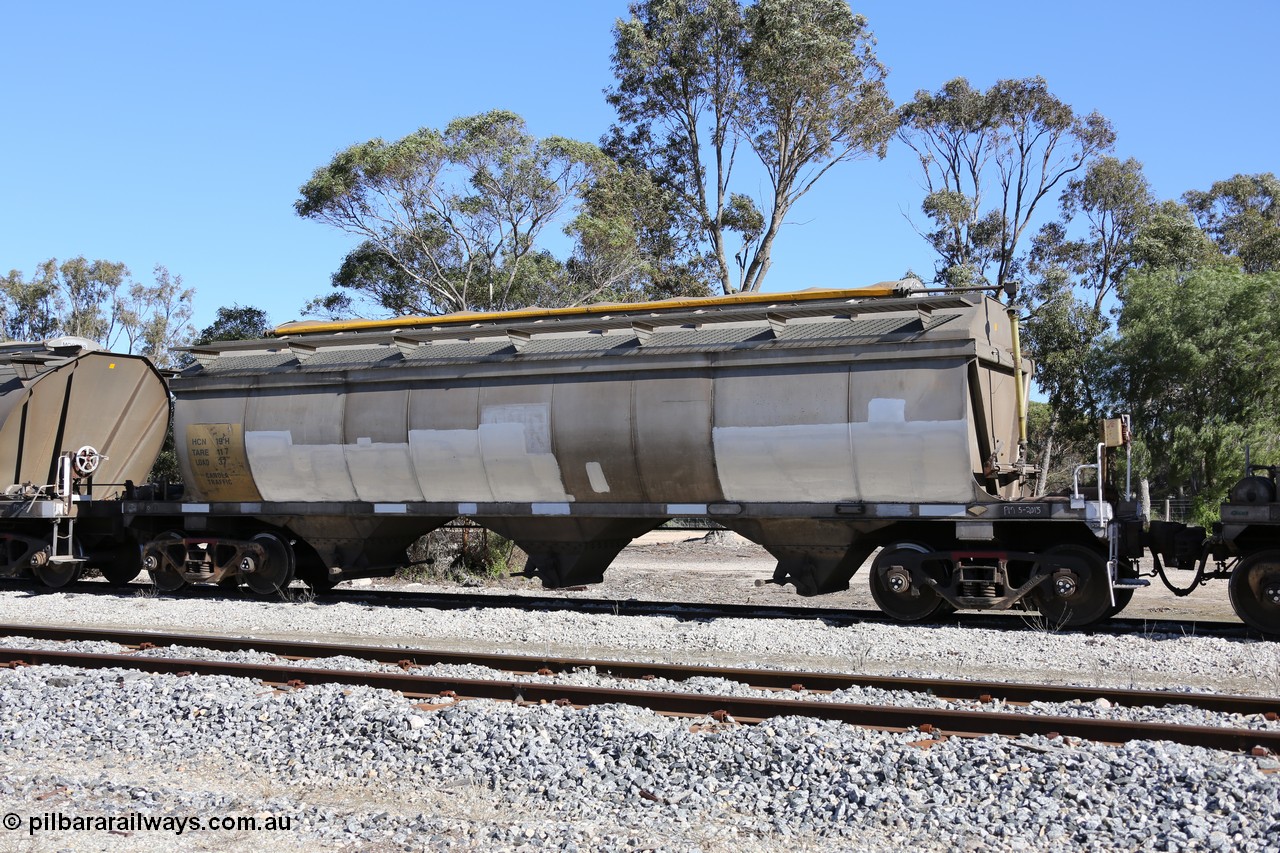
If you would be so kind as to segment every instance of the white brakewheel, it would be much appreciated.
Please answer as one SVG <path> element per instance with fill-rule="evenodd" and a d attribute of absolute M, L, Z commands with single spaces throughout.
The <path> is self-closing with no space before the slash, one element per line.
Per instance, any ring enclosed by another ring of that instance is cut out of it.
<path fill-rule="evenodd" d="M 103 457 L 94 447 L 87 445 L 77 450 L 73 458 L 73 466 L 76 474 L 80 476 L 90 476 L 97 470 Z"/>

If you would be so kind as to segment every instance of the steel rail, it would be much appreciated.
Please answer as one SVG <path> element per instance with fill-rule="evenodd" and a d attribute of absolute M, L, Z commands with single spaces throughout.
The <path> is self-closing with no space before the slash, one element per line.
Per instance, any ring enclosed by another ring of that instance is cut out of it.
<path fill-rule="evenodd" d="M 990 701 L 995 697 L 1014 702 L 1087 702 L 1101 699 L 1131 707 L 1161 707 L 1184 705 L 1221 713 L 1280 714 L 1280 697 L 1254 696 L 953 679 L 917 678 L 840 673 L 674 664 L 374 646 L 370 645 L 85 628 L 0 624 L 0 636 L 63 641 L 106 641 L 123 645 L 186 646 L 223 651 L 257 651 L 295 659 L 346 656 L 384 663 L 419 666 L 438 664 L 475 665 L 521 674 L 564 673 L 589 669 L 622 679 L 657 678 L 679 681 L 700 677 L 724 679 L 763 689 L 832 691 L 857 687 L 927 693 L 939 698 Z"/>
<path fill-rule="evenodd" d="M 315 596 L 315 602 L 368 601 L 393 608 L 430 608 L 446 610 L 494 608 L 595 613 L 625 616 L 659 616 L 685 621 L 727 618 L 820 620 L 838 626 L 865 623 L 901 625 L 878 610 L 766 603 L 754 604 L 666 601 L 510 594 L 450 593 L 354 588 L 333 590 Z M 1170 634 L 1239 638 L 1258 635 L 1240 622 L 1119 617 L 1085 628 L 1053 631 L 1066 634 Z M 1001 630 L 1044 631 L 1035 614 L 1015 611 L 1001 613 L 966 611 L 951 613 L 916 624 L 922 627 L 955 625 Z M 138 590 L 152 590 L 150 583 L 134 583 L 120 588 L 85 580 L 53 591 L 27 579 L 11 579 L 3 588 L 31 588 L 39 594 L 58 592 L 88 592 L 93 594 L 133 596 Z M 163 595 L 168 598 L 271 601 L 274 599 L 210 586 L 190 586 Z M 292 589 L 279 598 L 289 599 Z"/>
<path fill-rule="evenodd" d="M 371 673 L 277 665 L 16 649 L 0 649 L 0 660 L 9 665 L 63 665 L 90 669 L 121 668 L 154 673 L 231 676 L 296 687 L 312 684 L 340 684 L 390 690 L 408 695 L 495 699 L 527 704 L 546 703 L 579 706 L 616 703 L 645 707 L 664 714 L 699 716 L 727 714 L 739 722 L 754 722 L 781 716 L 803 716 L 839 721 L 858 726 L 896 730 L 923 729 L 933 740 L 942 735 L 1056 735 L 1117 744 L 1134 740 L 1163 740 L 1194 746 L 1235 751 L 1262 749 L 1280 751 L 1280 731 L 1159 724 L 1040 715 L 720 696 L 500 680 L 480 680 L 397 673 Z"/>

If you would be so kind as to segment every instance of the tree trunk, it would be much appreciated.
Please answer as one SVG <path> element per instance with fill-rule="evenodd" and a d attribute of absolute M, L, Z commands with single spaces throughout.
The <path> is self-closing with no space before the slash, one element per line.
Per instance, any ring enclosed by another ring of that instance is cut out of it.
<path fill-rule="evenodd" d="M 1051 416 L 1048 433 L 1041 459 L 1040 470 L 1038 475 L 1034 492 L 1034 497 L 1041 497 L 1046 490 L 1050 467 L 1052 463 L 1057 424 L 1056 416 Z"/>

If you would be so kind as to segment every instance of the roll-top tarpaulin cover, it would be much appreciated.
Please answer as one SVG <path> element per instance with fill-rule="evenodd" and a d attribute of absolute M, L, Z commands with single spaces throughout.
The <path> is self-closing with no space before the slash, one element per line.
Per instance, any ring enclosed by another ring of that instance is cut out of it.
<path fill-rule="evenodd" d="M 0 343 L 0 486 L 21 485 L 49 486 L 55 483 L 59 455 L 90 447 L 102 456 L 92 476 L 92 496 L 96 499 L 119 495 L 125 482 L 144 483 L 163 444 L 168 424 L 169 397 L 165 381 L 145 357 L 99 351 L 93 342 L 77 338 L 61 338 L 42 343 Z"/>
<path fill-rule="evenodd" d="M 1018 447 L 1011 337 L 1004 304 L 978 293 L 910 294 L 908 281 L 859 290 L 822 290 L 548 310 L 283 326 L 274 339 L 213 345 L 192 350 L 198 363 L 173 380 L 176 441 L 189 495 L 211 501 L 457 502 L 461 505 L 530 504 L 540 508 L 611 504 L 906 502 L 997 500 L 981 483 L 984 466 L 1014 462 Z"/>

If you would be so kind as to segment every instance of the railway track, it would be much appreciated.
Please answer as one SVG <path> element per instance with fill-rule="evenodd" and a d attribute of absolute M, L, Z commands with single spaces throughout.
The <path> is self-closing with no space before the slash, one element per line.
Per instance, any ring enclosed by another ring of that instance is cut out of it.
<path fill-rule="evenodd" d="M 338 589 L 317 596 L 301 588 L 289 592 L 317 602 L 357 601 L 386 607 L 452 610 L 505 608 L 541 612 L 571 612 L 631 616 L 662 616 L 687 621 L 723 619 L 819 619 L 835 627 L 860 623 L 899 624 L 878 610 L 816 606 L 667 601 L 467 592 L 431 592 L 385 589 Z M 1166 634 L 1242 639 L 1262 637 L 1238 621 L 1198 621 L 1118 617 L 1085 629 L 1060 629 L 1064 631 L 1118 635 L 1143 635 Z M 1019 611 L 996 613 L 961 611 L 915 625 L 961 625 L 966 627 L 1032 631 L 1058 631 L 1045 625 L 1033 614 Z M 26 589 L 37 595 L 54 592 L 134 597 L 140 594 L 153 594 L 153 585 L 138 581 L 118 588 L 96 581 L 81 581 L 53 591 L 29 580 L 13 580 L 5 582 L 0 589 Z M 214 586 L 190 586 L 161 594 L 167 598 L 199 600 L 265 600 L 243 589 L 228 590 Z"/>
<path fill-rule="evenodd" d="M 470 697 L 579 706 L 609 703 L 633 704 L 664 713 L 752 723 L 779 716 L 802 715 L 882 729 L 919 729 L 933 739 L 949 736 L 1046 735 L 1119 743 L 1135 740 L 1160 740 L 1218 749 L 1280 753 L 1280 730 L 1197 726 L 1002 711 L 862 704 L 797 698 L 716 695 L 643 689 L 638 684 L 660 678 L 677 682 L 701 677 L 725 679 L 770 692 L 813 695 L 855 687 L 923 693 L 937 698 L 975 701 L 984 705 L 1105 700 L 1126 707 L 1184 705 L 1215 712 L 1265 716 L 1272 721 L 1280 710 L 1280 697 L 1237 696 L 990 682 L 867 676 L 830 673 L 748 669 L 478 653 L 128 631 L 0 625 L 0 636 L 63 641 L 105 641 L 133 648 L 128 653 L 104 654 L 29 648 L 0 648 L 0 665 L 63 665 L 86 668 L 121 668 L 156 673 L 242 677 L 294 688 L 315 684 L 361 685 L 433 700 L 439 708 Z M 136 650 L 161 646 L 188 646 L 220 651 L 259 651 L 286 659 L 276 663 L 248 663 L 138 655 Z M 356 671 L 305 666 L 298 663 L 340 655 L 397 666 L 401 671 Z M 437 664 L 467 664 L 491 668 L 510 676 L 493 679 L 462 678 L 414 671 Z M 554 675 L 590 670 L 636 686 L 584 686 L 555 682 Z"/>

